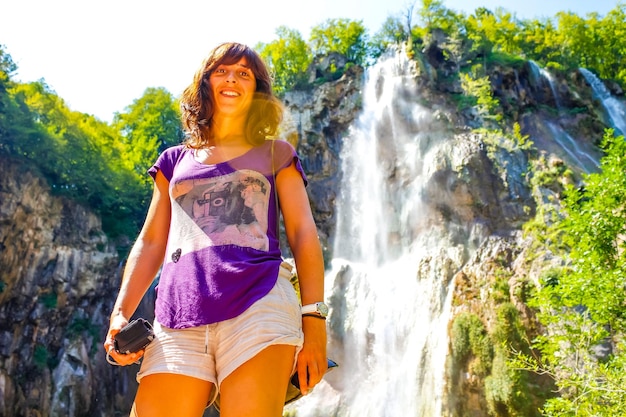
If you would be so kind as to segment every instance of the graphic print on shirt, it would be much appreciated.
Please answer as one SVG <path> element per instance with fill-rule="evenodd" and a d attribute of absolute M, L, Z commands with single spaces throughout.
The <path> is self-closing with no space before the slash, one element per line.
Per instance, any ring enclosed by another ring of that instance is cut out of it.
<path fill-rule="evenodd" d="M 179 207 L 185 213 L 181 216 L 173 213 L 172 220 L 178 219 L 170 230 L 180 236 L 171 236 L 175 242 L 179 238 L 178 247 L 187 245 L 187 250 L 197 250 L 207 246 L 236 245 L 265 251 L 269 250 L 269 240 L 267 235 L 269 202 L 271 185 L 265 176 L 253 170 L 240 170 L 221 176 L 208 178 L 185 180 L 176 183 L 171 190 L 175 203 L 173 208 L 176 212 Z"/>

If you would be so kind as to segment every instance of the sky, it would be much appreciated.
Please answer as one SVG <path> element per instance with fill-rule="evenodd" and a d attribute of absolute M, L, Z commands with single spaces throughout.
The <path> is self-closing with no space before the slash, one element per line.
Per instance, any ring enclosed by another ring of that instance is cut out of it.
<path fill-rule="evenodd" d="M 362 21 L 371 36 L 378 31 L 387 17 L 402 14 L 415 1 L 417 10 L 421 5 L 420 0 L 174 0 L 2 0 L 0 26 L 0 43 L 19 68 L 13 77 L 17 81 L 28 82 L 42 79 L 72 110 L 91 114 L 106 122 L 112 121 L 115 112 L 121 112 L 141 96 L 147 87 L 163 87 L 177 97 L 192 80 L 193 75 L 210 49 L 222 42 L 235 41 L 254 46 L 259 42 L 268 43 L 276 39 L 276 29 L 282 25 L 299 31 L 304 40 L 308 40 L 311 28 L 331 19 L 343 18 Z M 492 10 L 501 7 L 523 19 L 554 17 L 558 11 L 569 11 L 584 17 L 592 11 L 603 16 L 618 5 L 618 0 L 442 0 L 446 8 L 467 14 L 482 6 Z"/>

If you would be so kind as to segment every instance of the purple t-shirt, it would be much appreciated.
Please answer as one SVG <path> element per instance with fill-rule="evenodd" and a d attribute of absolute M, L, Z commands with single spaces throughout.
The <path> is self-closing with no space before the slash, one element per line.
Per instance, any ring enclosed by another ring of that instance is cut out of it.
<path fill-rule="evenodd" d="M 306 185 L 307 180 L 296 152 L 289 143 L 281 140 L 269 140 L 233 160 L 213 165 L 202 164 L 194 159 L 194 151 L 180 146 L 171 147 L 163 152 L 148 172 L 154 179 L 159 169 L 168 180 L 171 205 L 171 219 L 165 257 L 157 290 L 155 313 L 157 320 L 165 326 L 178 329 L 208 324 L 236 317 L 274 288 L 282 260 L 278 234 L 278 212 L 274 171 L 277 173 L 294 162 Z"/>

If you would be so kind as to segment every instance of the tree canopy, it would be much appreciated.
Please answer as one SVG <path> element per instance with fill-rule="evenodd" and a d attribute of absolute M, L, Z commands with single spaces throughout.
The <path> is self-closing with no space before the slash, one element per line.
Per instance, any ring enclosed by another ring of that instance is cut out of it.
<path fill-rule="evenodd" d="M 16 69 L 9 56 L 0 48 L 0 128 L 0 152 L 3 156 L 21 160 L 44 175 L 54 193 L 65 196 L 87 205 L 101 215 L 105 231 L 112 236 L 136 232 L 142 223 L 151 191 L 151 185 L 146 172 L 161 151 L 170 145 L 180 143 L 182 136 L 176 100 L 166 90 L 150 88 L 122 113 L 118 113 L 113 124 L 109 125 L 90 115 L 70 110 L 64 101 L 42 81 L 27 83 L 16 83 L 11 80 L 11 72 Z"/>

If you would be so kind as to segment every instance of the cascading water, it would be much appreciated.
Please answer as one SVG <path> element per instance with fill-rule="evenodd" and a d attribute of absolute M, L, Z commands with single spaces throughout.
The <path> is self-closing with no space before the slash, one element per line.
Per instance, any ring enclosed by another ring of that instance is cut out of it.
<path fill-rule="evenodd" d="M 545 126 L 550 141 L 559 146 L 565 153 L 557 152 L 571 164 L 583 172 L 587 173 L 594 172 L 598 169 L 599 165 L 597 156 L 594 156 L 591 151 L 584 150 L 574 138 L 564 130 L 562 126 L 557 122 L 543 120 L 539 123 Z M 562 112 L 562 108 L 554 80 L 550 72 L 543 68 L 533 61 L 529 61 L 534 80 L 538 84 L 545 81 L 549 85 L 559 116 Z M 610 94 L 606 90 L 606 95 L 610 98 Z"/>
<path fill-rule="evenodd" d="M 571 162 L 577 166 L 586 173 L 594 172 L 599 168 L 599 164 L 596 158 L 592 155 L 582 150 L 574 138 L 559 126 L 553 123 L 545 122 L 548 128 L 554 141 L 564 150 L 571 159 Z"/>
<path fill-rule="evenodd" d="M 560 113 L 562 108 L 560 101 L 559 95 L 557 90 L 555 84 L 552 74 L 546 69 L 541 67 L 535 62 L 531 60 L 529 62 L 535 78 L 538 81 L 542 80 L 546 80 L 551 90 L 555 103 L 557 111 Z"/>
<path fill-rule="evenodd" d="M 296 416 L 389 417 L 435 417 L 443 415 L 444 371 L 448 350 L 447 332 L 452 276 L 467 259 L 467 231 L 451 228 L 437 209 L 437 192 L 446 186 L 435 185 L 437 173 L 446 163 L 445 153 L 450 153 L 449 135 L 440 128 L 433 113 L 420 105 L 412 65 L 404 53 L 399 52 L 369 69 L 363 95 L 363 112 L 344 142 L 342 153 L 342 189 L 337 202 L 337 231 L 334 240 L 334 259 L 326 280 L 326 294 L 331 308 L 329 356 L 339 362 L 339 368 L 330 372 L 312 393 L 295 404 Z"/>
<path fill-rule="evenodd" d="M 594 74 L 590 71 L 584 68 L 578 69 L 585 78 L 593 90 L 594 94 L 601 102 L 609 116 L 612 127 L 619 130 L 618 134 L 626 135 L 626 106 L 612 95 L 601 80 Z"/>

